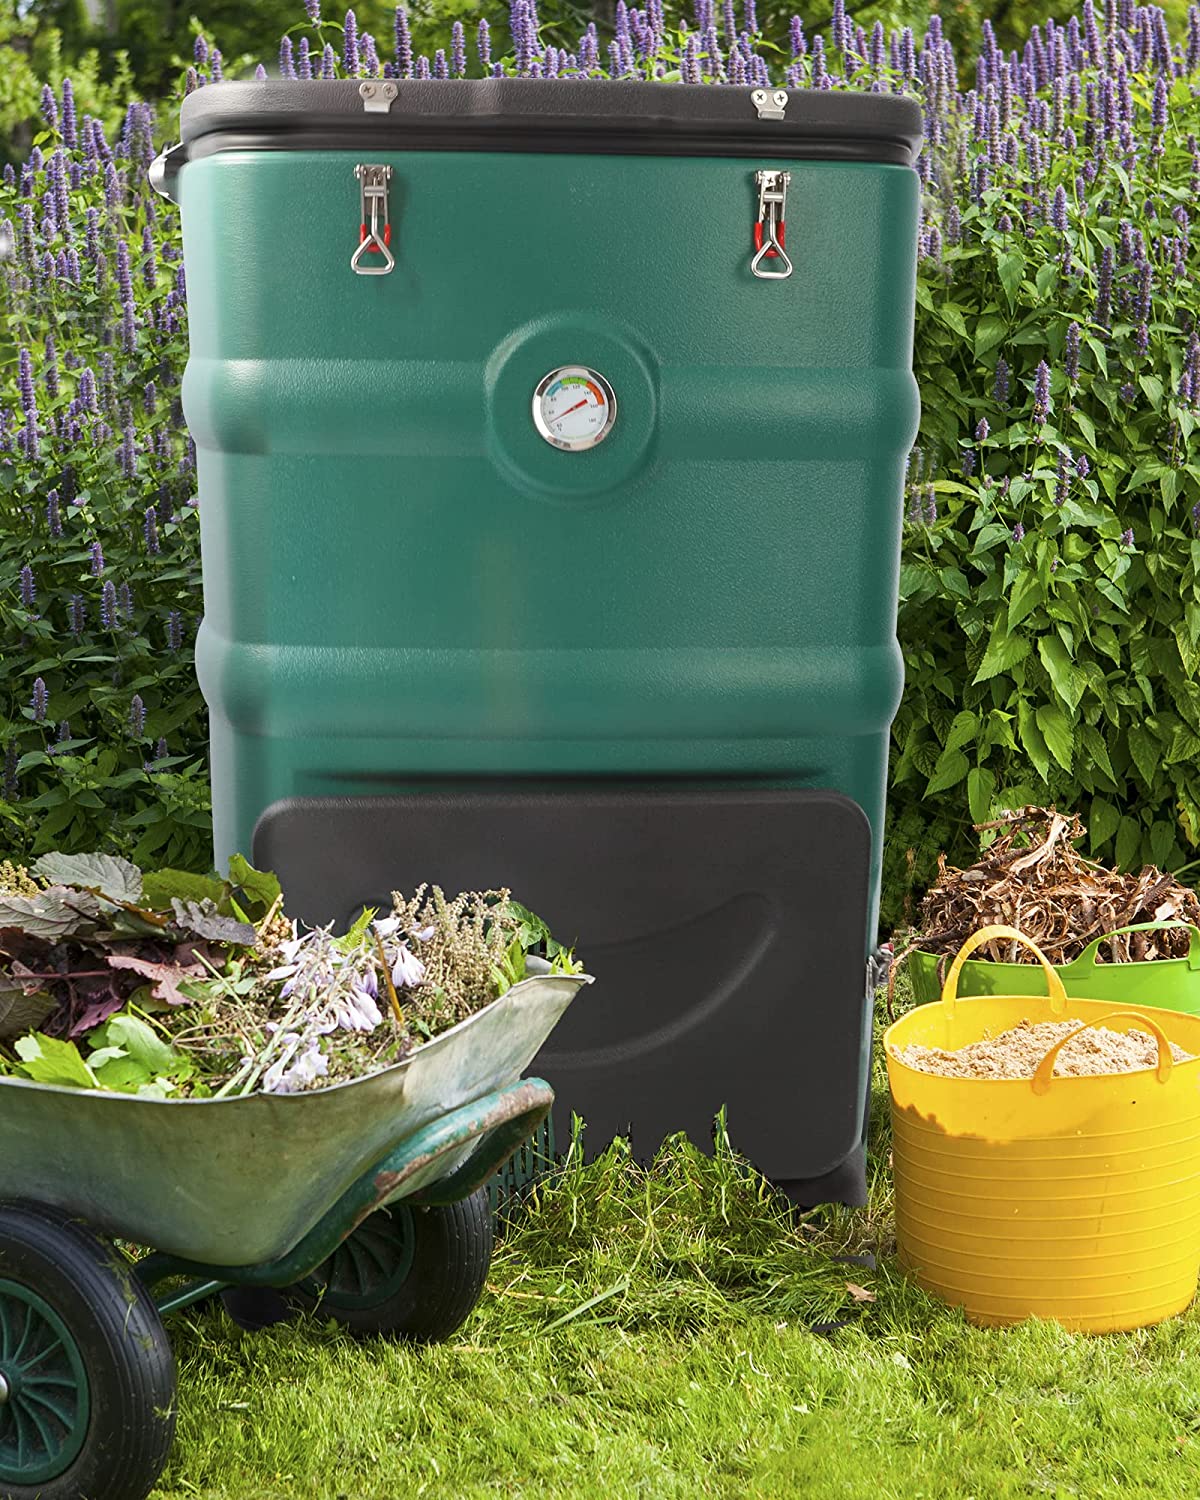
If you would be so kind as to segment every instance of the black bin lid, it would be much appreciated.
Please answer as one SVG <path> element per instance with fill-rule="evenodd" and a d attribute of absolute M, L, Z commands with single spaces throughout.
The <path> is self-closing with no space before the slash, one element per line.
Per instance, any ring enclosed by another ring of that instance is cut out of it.
<path fill-rule="evenodd" d="M 170 176 L 187 160 L 231 149 L 424 151 L 428 150 L 731 157 L 872 162 L 911 166 L 922 141 L 922 117 L 916 101 L 894 95 L 841 90 L 788 90 L 782 118 L 762 117 L 756 98 L 764 92 L 747 87 L 575 79 L 492 78 L 476 80 L 281 80 L 221 82 L 198 89 L 185 100 L 181 114 L 182 142 L 166 163 Z M 367 109 L 364 93 L 371 89 L 378 103 L 383 89 L 396 92 L 386 109 Z M 774 89 L 766 91 L 768 111 L 774 108 Z"/>

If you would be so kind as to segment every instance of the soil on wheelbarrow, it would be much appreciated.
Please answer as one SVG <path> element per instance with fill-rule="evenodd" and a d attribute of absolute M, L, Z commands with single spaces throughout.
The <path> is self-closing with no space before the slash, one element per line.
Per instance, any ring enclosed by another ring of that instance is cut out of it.
<path fill-rule="evenodd" d="M 1011 812 L 995 822 L 975 825 L 982 839 L 995 835 L 982 858 L 968 869 L 951 868 L 941 856 L 938 878 L 921 905 L 920 935 L 911 947 L 952 958 L 971 934 L 986 925 L 1019 927 L 1055 965 L 1075 960 L 1094 939 L 1122 927 L 1157 921 L 1180 920 L 1200 925 L 1200 896 L 1169 874 L 1149 865 L 1136 874 L 1114 871 L 1084 856 L 1077 847 L 1088 831 L 1078 816 L 1032 806 Z M 1190 935 L 1184 928 L 1121 935 L 1100 947 L 1098 962 L 1123 962 L 1186 957 Z M 994 940 L 977 951 L 975 957 L 1000 962 L 1035 963 L 1031 951 L 1007 940 Z"/>
<path fill-rule="evenodd" d="M 1078 1021 L 1032 1023 L 1025 1021 L 993 1038 L 987 1037 L 954 1051 L 912 1044 L 895 1050 L 896 1059 L 915 1070 L 947 1077 L 970 1079 L 1031 1079 L 1043 1057 L 1052 1047 L 1078 1029 Z M 1151 1035 L 1136 1029 L 1124 1034 L 1098 1025 L 1075 1036 L 1059 1053 L 1052 1073 L 1057 1077 L 1098 1076 L 1132 1072 L 1157 1066 L 1157 1043 Z M 1172 1043 L 1171 1052 L 1176 1063 L 1191 1060 L 1193 1055 Z"/>

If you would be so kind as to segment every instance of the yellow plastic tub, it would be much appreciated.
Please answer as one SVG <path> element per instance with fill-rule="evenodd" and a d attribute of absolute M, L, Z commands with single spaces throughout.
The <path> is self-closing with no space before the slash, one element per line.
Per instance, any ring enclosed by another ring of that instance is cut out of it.
<path fill-rule="evenodd" d="M 1052 1318 L 1071 1329 L 1094 1332 L 1126 1330 L 1155 1323 L 1184 1310 L 1195 1293 L 1200 1260 L 1200 1018 L 1159 1008 L 1116 1009 L 1108 1002 L 1067 997 L 1056 971 L 1030 941 L 1012 927 L 989 927 L 973 935 L 953 961 L 940 1002 L 916 1008 L 893 1023 L 884 1038 L 892 1100 L 897 1237 L 901 1262 L 918 1283 L 980 1324 L 1003 1326 L 1033 1316 Z M 1021 1022 L 1064 1018 L 1123 1031 L 1140 1028 L 1159 1040 L 1159 1065 L 1129 1074 L 1052 1078 L 1058 1046 L 1046 1054 L 1032 1080 L 952 1079 L 915 1070 L 898 1060 L 896 1050 L 914 1044 L 955 1050 Z M 971 951 L 997 935 L 1019 940 L 1034 951 L 1045 973 L 1049 1013 L 1039 997 L 1002 995 L 957 999 L 958 974 Z M 1191 1062 L 1173 1063 L 1169 1041 L 1197 1056 Z"/>

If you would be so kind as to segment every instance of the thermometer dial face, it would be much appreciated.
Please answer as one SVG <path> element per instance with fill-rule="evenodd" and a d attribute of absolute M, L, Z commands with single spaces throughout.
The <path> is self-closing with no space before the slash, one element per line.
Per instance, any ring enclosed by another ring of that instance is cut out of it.
<path fill-rule="evenodd" d="M 551 445 L 562 450 L 575 452 L 590 448 L 601 442 L 613 428 L 616 416 L 617 402 L 611 386 L 598 372 L 582 366 L 567 366 L 553 370 L 540 381 L 534 393 L 532 409 L 534 423 L 541 436 Z"/>

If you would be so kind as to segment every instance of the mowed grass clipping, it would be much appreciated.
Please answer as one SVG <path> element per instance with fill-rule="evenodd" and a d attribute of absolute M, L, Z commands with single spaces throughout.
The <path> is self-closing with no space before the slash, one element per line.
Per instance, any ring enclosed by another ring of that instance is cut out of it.
<path fill-rule="evenodd" d="M 392 1500 L 518 1496 L 599 1500 L 813 1496 L 833 1500 L 1003 1500 L 1003 1496 L 1193 1498 L 1200 1493 L 1200 1313 L 1133 1335 L 1088 1338 L 1039 1322 L 1008 1330 L 978 1330 L 904 1281 L 893 1259 L 885 1076 L 877 1052 L 870 1206 L 797 1216 L 718 1139 L 714 1155 L 671 1141 L 649 1171 L 635 1165 L 622 1142 L 588 1165 L 578 1152 L 503 1237 L 482 1304 L 450 1344 L 418 1350 L 379 1341 L 359 1345 L 316 1320 L 246 1335 L 216 1305 L 168 1320 L 181 1367 L 178 1445 L 156 1500 Z M 877 1255 L 878 1270 L 843 1258 Z"/>

